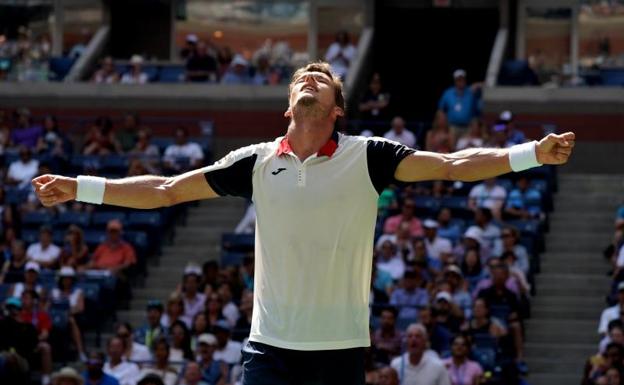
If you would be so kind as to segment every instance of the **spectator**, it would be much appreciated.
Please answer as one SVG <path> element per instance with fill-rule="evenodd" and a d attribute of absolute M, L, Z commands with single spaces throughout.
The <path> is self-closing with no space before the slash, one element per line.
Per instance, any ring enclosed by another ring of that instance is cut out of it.
<path fill-rule="evenodd" d="M 362 119 L 369 122 L 373 126 L 366 127 L 375 131 L 376 127 L 372 124 L 379 122 L 386 122 L 389 118 L 389 112 L 390 94 L 383 88 L 381 78 L 379 73 L 375 72 L 371 78 L 368 89 L 365 94 L 359 105 L 359 109 Z"/>
<path fill-rule="evenodd" d="M 203 312 L 206 300 L 206 295 L 198 292 L 202 272 L 200 267 L 195 265 L 187 265 L 184 271 L 183 281 L 181 291 L 184 302 L 184 314 L 187 319 L 193 319 L 198 313 Z"/>
<path fill-rule="evenodd" d="M 32 154 L 30 148 L 23 146 L 21 146 L 19 150 L 19 159 L 12 162 L 9 166 L 6 179 L 6 183 L 10 185 L 15 185 L 19 188 L 22 189 L 30 187 L 30 181 L 37 175 L 39 166 L 39 161 L 32 158 Z"/>
<path fill-rule="evenodd" d="M 68 266 L 63 266 L 59 272 L 59 278 L 58 287 L 53 289 L 51 293 L 51 299 L 55 302 L 65 302 L 69 303 L 69 326 L 73 342 L 81 359 L 86 359 L 85 351 L 82 342 L 81 332 L 76 317 L 80 317 L 83 313 L 85 308 L 84 294 L 81 288 L 76 287 L 76 274 L 73 268 Z"/>
<path fill-rule="evenodd" d="M 624 348 L 616 343 L 612 343 L 608 345 L 604 354 L 591 357 L 585 365 L 584 376 L 582 383 L 583 385 L 596 384 L 601 384 L 600 380 L 602 380 L 602 384 L 611 385 L 600 378 L 606 375 L 606 374 L 609 369 L 614 367 L 620 369 L 622 368 L 622 361 L 624 354 Z"/>
<path fill-rule="evenodd" d="M 185 127 L 180 127 L 175 130 L 175 143 L 168 146 L 165 151 L 163 159 L 165 169 L 173 173 L 180 173 L 200 167 L 204 159 L 204 154 L 198 143 L 188 141 L 189 132 Z"/>
<path fill-rule="evenodd" d="M 385 307 L 381 312 L 380 326 L 374 333 L 371 341 L 377 350 L 381 351 L 387 356 L 388 362 L 401 353 L 403 334 L 396 326 L 396 318 L 398 313 L 395 307 Z"/>
<path fill-rule="evenodd" d="M 99 116 L 94 122 L 87 134 L 82 151 L 83 155 L 98 155 L 100 156 L 114 154 L 120 154 L 122 151 L 121 146 L 113 134 L 113 125 L 111 119 L 105 116 Z"/>
<path fill-rule="evenodd" d="M 502 229 L 501 234 L 503 252 L 512 252 L 516 259 L 513 266 L 517 268 L 524 273 L 525 276 L 528 276 L 530 272 L 530 266 L 529 255 L 524 245 L 520 244 L 519 241 L 520 235 L 518 230 L 514 227 L 509 226 Z"/>
<path fill-rule="evenodd" d="M 242 295 L 240 303 L 239 310 L 241 315 L 238 319 L 234 327 L 232 339 L 236 341 L 241 342 L 248 337 L 251 327 L 252 316 L 253 310 L 253 291 L 249 290 L 245 290 Z"/>
<path fill-rule="evenodd" d="M 206 382 L 202 381 L 202 374 L 201 369 L 198 363 L 192 361 L 187 364 L 184 372 L 184 376 L 179 385 L 208 385 Z"/>
<path fill-rule="evenodd" d="M 121 338 L 124 342 L 125 349 L 123 355 L 124 360 L 141 365 L 152 360 L 152 356 L 148 347 L 133 340 L 133 327 L 127 322 L 117 323 L 115 328 L 117 337 Z"/>
<path fill-rule="evenodd" d="M 73 59 L 77 59 L 83 54 L 90 42 L 92 34 L 84 27 L 80 32 L 81 36 L 81 40 L 72 46 L 67 56 L 68 57 Z"/>
<path fill-rule="evenodd" d="M 158 300 L 151 300 L 147 302 L 146 314 L 146 324 L 143 326 L 135 330 L 134 337 L 134 341 L 146 346 L 151 350 L 153 350 L 153 342 L 158 338 L 166 336 L 166 332 L 161 323 L 161 319 L 164 309 L 162 302 Z"/>
<path fill-rule="evenodd" d="M 175 385 L 178 378 L 178 371 L 169 364 L 170 352 L 170 346 L 165 338 L 160 337 L 153 342 L 154 363 L 147 365 L 141 369 L 138 379 L 142 379 L 151 374 L 159 377 L 162 381 L 164 385 Z"/>
<path fill-rule="evenodd" d="M 45 154 L 49 155 L 53 158 L 65 158 L 66 154 L 65 148 L 67 140 L 60 131 L 57 118 L 53 115 L 46 115 L 43 120 L 43 133 L 41 137 L 39 137 L 36 148 L 36 152 L 40 154 Z"/>
<path fill-rule="evenodd" d="M 511 111 L 505 110 L 500 113 L 498 123 L 506 126 L 507 141 L 513 145 L 522 143 L 526 142 L 526 138 L 523 132 L 516 129 Z"/>
<path fill-rule="evenodd" d="M 138 161 L 143 168 L 150 174 L 157 174 L 160 169 L 160 152 L 157 146 L 150 143 L 151 137 L 150 131 L 146 128 L 140 128 L 136 134 L 137 136 L 136 144 L 129 153 L 130 157 L 133 160 L 130 162 Z"/>
<path fill-rule="evenodd" d="M 462 231 L 462 226 L 452 221 L 452 214 L 451 209 L 447 207 L 443 207 L 439 212 L 437 216 L 438 227 L 437 230 L 437 234 L 439 237 L 448 239 L 453 241 L 457 241 L 461 237 Z"/>
<path fill-rule="evenodd" d="M 44 376 L 47 377 L 52 373 L 52 352 L 48 340 L 52 326 L 52 322 L 48 313 L 40 308 L 39 300 L 39 296 L 35 290 L 25 290 L 21 296 L 21 302 L 22 306 L 19 316 L 22 323 L 31 323 L 36 329 L 38 341 L 36 350 L 41 360 L 41 369 Z"/>
<path fill-rule="evenodd" d="M 472 298 L 467 290 L 466 292 L 462 271 L 457 265 L 448 265 L 444 271 L 444 278 L 449 287 L 449 291 L 452 296 L 452 302 L 458 305 L 462 310 L 463 315 L 466 319 L 470 318 L 472 309 Z"/>
<path fill-rule="evenodd" d="M 434 259 L 441 260 L 441 253 L 448 253 L 452 251 L 452 246 L 451 242 L 447 239 L 440 237 L 437 233 L 439 225 L 435 220 L 426 219 L 423 224 L 425 235 L 424 239 L 427 250 L 428 256 Z"/>
<path fill-rule="evenodd" d="M 461 136 L 467 129 L 470 122 L 477 114 L 477 96 L 472 88 L 478 89 L 477 85 L 468 88 L 466 80 L 466 71 L 462 69 L 458 69 L 453 72 L 454 85 L 446 90 L 442 95 L 438 105 L 438 109 L 447 115 L 450 127 L 456 136 Z"/>
<path fill-rule="evenodd" d="M 89 354 L 89 358 L 86 364 L 86 370 L 83 375 L 86 383 L 85 385 L 120 385 L 119 381 L 114 377 L 104 372 L 104 365 L 105 357 L 104 353 L 97 351 L 93 351 Z"/>
<path fill-rule="evenodd" d="M 470 122 L 467 132 L 460 137 L 457 141 L 456 148 L 454 148 L 458 151 L 468 148 L 476 148 L 483 147 L 485 142 L 484 134 L 483 125 L 482 121 L 478 118 L 473 118 Z"/>
<path fill-rule="evenodd" d="M 191 349 L 195 352 L 197 345 L 197 340 L 200 335 L 209 332 L 209 327 L 206 314 L 205 312 L 201 312 L 196 314 L 192 321 L 192 326 L 190 330 L 191 338 Z"/>
<path fill-rule="evenodd" d="M 468 207 L 473 210 L 475 210 L 480 207 L 490 209 L 494 218 L 501 219 L 501 210 L 505 202 L 507 194 L 504 188 L 496 184 L 496 178 L 490 178 L 485 180 L 481 183 L 474 186 L 471 190 L 469 194 Z"/>
<path fill-rule="evenodd" d="M 216 360 L 220 360 L 229 365 L 239 364 L 241 358 L 241 354 L 242 344 L 239 342 L 231 340 L 231 327 L 228 322 L 224 320 L 220 320 L 212 327 L 218 343 L 217 348 L 212 357 Z"/>
<path fill-rule="evenodd" d="M 397 253 L 396 246 L 392 241 L 387 240 L 382 243 L 380 248 L 378 248 L 379 256 L 376 266 L 379 270 L 387 273 L 391 276 L 393 280 L 397 280 L 404 276 L 403 275 L 405 270 L 405 264 L 401 256 Z"/>
<path fill-rule="evenodd" d="M 235 228 L 234 233 L 239 234 L 255 234 L 255 227 L 256 215 L 254 203 L 250 203 L 247 208 L 243 217 L 239 222 Z"/>
<path fill-rule="evenodd" d="M 195 48 L 187 59 L 186 62 L 186 80 L 193 82 L 207 82 L 214 83 L 218 81 L 217 77 L 218 73 L 217 68 L 218 65 L 215 57 L 209 53 L 207 44 L 202 41 L 198 41 Z"/>
<path fill-rule="evenodd" d="M 393 211 L 398 209 L 398 203 L 395 188 L 392 186 L 384 189 L 380 195 L 378 199 L 378 217 L 383 218 L 387 216 L 389 212 Z"/>
<path fill-rule="evenodd" d="M 224 317 L 230 324 L 233 328 L 240 315 L 237 305 L 233 302 L 232 285 L 228 282 L 223 282 L 219 285 L 218 292 L 220 298 L 221 298 L 223 305 L 222 313 Z"/>
<path fill-rule="evenodd" d="M 490 315 L 489 307 L 484 298 L 478 298 L 474 301 L 472 313 L 472 318 L 468 321 L 465 332 L 473 338 L 478 335 L 488 335 L 495 339 L 499 339 L 505 337 L 508 333 L 505 320 L 500 320 Z"/>
<path fill-rule="evenodd" d="M 134 54 L 130 59 L 130 63 L 131 67 L 129 71 L 123 74 L 121 81 L 122 84 L 146 84 L 149 80 L 148 74 L 142 71 L 142 65 L 144 61 L 140 55 Z"/>
<path fill-rule="evenodd" d="M 135 146 L 137 140 L 136 139 L 137 132 L 141 129 L 141 124 L 139 115 L 135 113 L 126 113 L 124 116 L 122 126 L 118 129 L 116 131 L 115 137 L 117 142 L 121 147 L 121 151 L 124 153 L 131 151 Z"/>
<path fill-rule="evenodd" d="M 191 349 L 191 338 L 189 329 L 183 321 L 177 319 L 169 328 L 169 335 L 171 340 L 170 361 L 175 364 L 175 368 L 181 368 L 184 361 L 193 359 L 193 353 Z"/>
<path fill-rule="evenodd" d="M 486 273 L 483 267 L 481 262 L 481 258 L 479 254 L 478 248 L 471 248 L 466 250 L 466 252 L 462 262 L 462 273 L 468 284 L 468 288 L 470 292 L 474 291 L 479 281 L 480 281 L 486 278 Z"/>
<path fill-rule="evenodd" d="M 401 385 L 450 385 L 450 378 L 442 362 L 438 358 L 426 353 L 428 342 L 427 332 L 423 324 L 411 324 L 406 331 L 407 337 L 407 352 L 396 358 L 392 361 L 391 366 L 399 375 Z"/>
<path fill-rule="evenodd" d="M 77 225 L 73 224 L 68 227 L 65 239 L 65 244 L 61 251 L 60 260 L 60 266 L 69 266 L 77 270 L 82 270 L 88 265 L 88 247 L 84 239 L 84 233 Z"/>
<path fill-rule="evenodd" d="M 490 249 L 483 239 L 481 228 L 473 225 L 467 228 L 463 235 L 462 240 L 453 250 L 454 256 L 459 260 L 463 259 L 468 250 L 473 249 L 477 249 L 482 263 L 490 259 L 491 255 Z"/>
<path fill-rule="evenodd" d="M 23 281 L 26 270 L 27 260 L 24 246 L 24 242 L 20 240 L 16 240 L 11 247 L 10 259 L 6 259 L 2 267 L 2 271 L 0 274 L 0 283 L 7 284 L 11 284 Z"/>
<path fill-rule="evenodd" d="M 74 369 L 70 367 L 64 367 L 57 372 L 53 374 L 51 380 L 53 385 L 83 385 L 84 381 L 83 377 Z"/>
<path fill-rule="evenodd" d="M 624 325 L 621 319 L 616 319 L 609 322 L 608 327 L 608 334 L 600 341 L 599 346 L 599 354 L 605 353 L 607 345 L 613 342 L 618 344 L 624 346 Z"/>
<path fill-rule="evenodd" d="M 123 355 L 126 348 L 124 340 L 118 336 L 113 336 L 108 341 L 107 347 L 108 359 L 103 368 L 103 372 L 117 379 L 120 385 L 134 385 L 139 375 L 139 368 L 136 364 L 124 360 Z"/>
<path fill-rule="evenodd" d="M 250 82 L 255 85 L 274 85 L 279 84 L 280 80 L 280 75 L 278 71 L 272 69 L 269 61 L 269 57 L 263 54 L 258 57 L 256 63 L 254 70 L 254 74 Z"/>
<path fill-rule="evenodd" d="M 398 318 L 403 320 L 408 319 L 418 319 L 418 309 L 428 305 L 429 301 L 429 296 L 427 291 L 422 288 L 423 282 L 422 275 L 413 270 L 406 270 L 403 277 L 402 286 L 393 291 L 390 300 L 390 304 L 399 308 L 399 313 Z"/>
<path fill-rule="evenodd" d="M 52 269 L 56 267 L 61 253 L 61 249 L 52 243 L 52 229 L 47 226 L 41 226 L 39 233 L 39 242 L 31 244 L 27 249 L 26 253 L 28 260 L 36 262 L 44 269 Z"/>
<path fill-rule="evenodd" d="M 176 321 L 180 321 L 184 323 L 187 327 L 190 327 L 192 320 L 185 316 L 184 305 L 184 301 L 182 297 L 179 293 L 173 293 L 169 298 L 167 302 L 166 313 L 162 316 L 161 321 L 162 326 L 168 330 Z"/>
<path fill-rule="evenodd" d="M 502 261 L 508 266 L 511 278 L 515 279 L 520 290 L 520 293 L 523 298 L 528 298 L 530 290 L 530 285 L 527 280 L 526 276 L 523 271 L 516 266 L 517 258 L 513 251 L 504 251 L 501 256 Z"/>
<path fill-rule="evenodd" d="M 113 60 L 111 56 L 106 56 L 102 61 L 101 68 L 96 71 L 93 76 L 92 81 L 99 84 L 112 84 L 120 82 L 120 75 L 117 71 L 114 65 Z"/>
<path fill-rule="evenodd" d="M 477 362 L 473 361 L 468 358 L 470 351 L 470 342 L 465 336 L 459 335 L 453 339 L 452 346 L 452 356 L 442 361 L 450 374 L 451 385 L 476 385 L 480 383 L 483 375 L 483 370 Z"/>
<path fill-rule="evenodd" d="M 117 219 L 112 219 L 107 224 L 107 239 L 97 247 L 92 256 L 92 260 L 90 264 L 90 268 L 108 270 L 115 275 L 120 276 L 126 273 L 127 269 L 136 264 L 136 256 L 134 248 L 128 243 L 122 239 L 123 224 Z"/>
<path fill-rule="evenodd" d="M 601 337 L 606 336 L 608 324 L 613 320 L 620 318 L 620 313 L 624 311 L 624 282 L 620 282 L 617 286 L 617 297 L 618 303 L 615 305 L 607 308 L 602 311 L 599 323 L 598 332 Z"/>
<path fill-rule="evenodd" d="M 390 217 L 384 222 L 384 234 L 392 234 L 396 233 L 399 227 L 402 222 L 408 222 L 410 225 L 410 233 L 412 237 L 422 237 L 424 234 L 421 222 L 414 214 L 415 204 L 414 200 L 406 199 L 403 204 L 400 214 Z"/>
<path fill-rule="evenodd" d="M 195 34 L 191 33 L 186 35 L 185 41 L 185 45 L 180 51 L 180 55 L 181 59 L 186 60 L 190 58 L 193 54 L 195 51 L 196 46 L 199 41 L 199 37 Z"/>
<path fill-rule="evenodd" d="M 214 354 L 218 345 L 217 338 L 211 334 L 203 334 L 198 337 L 197 361 L 200 367 L 202 375 L 202 380 L 211 385 L 225 385 L 228 381 L 228 367 L 225 363 L 214 358 Z"/>
<path fill-rule="evenodd" d="M 427 133 L 425 140 L 425 150 L 440 153 L 449 153 L 454 151 L 456 136 L 450 129 L 445 113 L 441 111 L 437 111 L 431 128 Z"/>
<path fill-rule="evenodd" d="M 16 111 L 17 124 L 15 128 L 11 130 L 11 140 L 12 146 L 16 147 L 23 146 L 29 149 L 35 148 L 39 139 L 42 135 L 42 127 L 33 124 L 30 111 L 24 107 Z"/>
<path fill-rule="evenodd" d="M 228 67 L 227 71 L 223 75 L 221 79 L 221 84 L 238 85 L 245 85 L 251 83 L 251 77 L 249 71 L 249 65 L 248 60 L 244 59 L 242 55 L 237 54 L 234 57 Z"/>
<path fill-rule="evenodd" d="M 421 309 L 419 313 L 420 323 L 425 326 L 427 331 L 431 349 L 435 352 L 449 352 L 451 340 L 453 336 L 452 334 L 445 326 L 438 324 L 432 308 L 428 306 Z M 437 353 L 431 354 L 435 358 L 437 357 Z M 430 354 L 429 350 L 426 354 Z"/>
<path fill-rule="evenodd" d="M 217 52 L 217 59 L 219 66 L 219 79 L 223 76 L 229 68 L 232 62 L 234 54 L 229 46 L 221 46 Z"/>
<path fill-rule="evenodd" d="M 400 385 L 399 378 L 397 371 L 391 367 L 384 367 L 379 370 L 379 380 L 378 385 Z"/>
<path fill-rule="evenodd" d="M 331 65 L 333 71 L 344 81 L 346 80 L 350 66 L 356 56 L 356 48 L 350 41 L 349 34 L 345 31 L 341 31 L 337 33 L 335 42 L 330 45 L 325 56 L 325 61 Z"/>
<path fill-rule="evenodd" d="M 33 261 L 28 261 L 25 266 L 24 282 L 18 282 L 13 285 L 10 291 L 11 296 L 21 298 L 22 293 L 27 290 L 32 290 L 36 291 L 40 295 L 44 294 L 44 289 L 41 285 L 37 283 L 39 275 L 40 269 L 39 264 Z"/>
<path fill-rule="evenodd" d="M 400 143 L 411 148 L 416 148 L 416 138 L 414 134 L 409 130 L 405 129 L 405 122 L 403 118 L 399 116 L 397 116 L 392 119 L 391 125 L 392 129 L 388 131 L 384 134 L 384 138 Z"/>
<path fill-rule="evenodd" d="M 481 231 L 482 240 L 494 256 L 500 257 L 503 250 L 503 246 L 501 236 L 501 231 L 499 227 L 493 223 L 493 215 L 492 211 L 484 207 L 476 208 L 475 215 L 475 224 Z"/>
<path fill-rule="evenodd" d="M 509 193 L 506 206 L 504 212 L 505 216 L 510 219 L 519 219 L 526 220 L 536 218 L 540 218 L 542 210 L 541 209 L 541 195 L 538 190 L 529 187 L 529 181 L 527 176 L 521 173 L 516 183 L 516 188 Z"/>
<path fill-rule="evenodd" d="M 450 290 L 447 284 L 443 284 L 444 289 L 437 292 L 433 306 L 433 311 L 435 318 L 436 324 L 441 325 L 454 334 L 458 332 L 463 318 L 463 310 L 458 305 L 454 303 L 451 294 L 446 290 Z"/>

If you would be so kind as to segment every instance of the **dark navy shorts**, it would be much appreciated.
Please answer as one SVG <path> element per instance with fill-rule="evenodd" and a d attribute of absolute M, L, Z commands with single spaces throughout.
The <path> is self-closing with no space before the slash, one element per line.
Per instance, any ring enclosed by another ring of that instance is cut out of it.
<path fill-rule="evenodd" d="M 302 351 L 279 348 L 256 342 L 247 342 L 242 350 L 243 364 L 243 370 L 242 385 L 365 385 L 364 348 L 358 348 L 334 350 L 310 351 Z"/>

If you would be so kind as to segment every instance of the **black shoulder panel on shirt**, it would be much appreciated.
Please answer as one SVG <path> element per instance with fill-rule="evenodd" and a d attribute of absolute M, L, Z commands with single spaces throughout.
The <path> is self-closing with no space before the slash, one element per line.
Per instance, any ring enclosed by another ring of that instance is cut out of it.
<path fill-rule="evenodd" d="M 253 154 L 249 156 L 236 161 L 226 167 L 210 170 L 204 173 L 207 182 L 216 193 L 221 196 L 231 195 L 251 199 L 253 194 L 252 177 L 253 170 L 257 156 L 257 154 Z"/>
<path fill-rule="evenodd" d="M 407 156 L 417 151 L 404 145 L 390 141 L 371 138 L 367 144 L 367 164 L 370 179 L 377 192 L 380 193 L 391 183 L 402 184 L 394 178 L 396 169 L 401 161 Z"/>

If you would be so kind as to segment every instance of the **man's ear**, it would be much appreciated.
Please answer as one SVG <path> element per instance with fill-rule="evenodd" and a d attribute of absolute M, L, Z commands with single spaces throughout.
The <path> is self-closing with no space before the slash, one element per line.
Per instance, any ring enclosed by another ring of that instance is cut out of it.
<path fill-rule="evenodd" d="M 334 112 L 336 116 L 340 117 L 344 117 L 345 114 L 343 109 L 337 106 L 334 107 Z"/>
<path fill-rule="evenodd" d="M 290 106 L 284 113 L 284 117 L 288 118 L 292 118 L 292 112 Z"/>

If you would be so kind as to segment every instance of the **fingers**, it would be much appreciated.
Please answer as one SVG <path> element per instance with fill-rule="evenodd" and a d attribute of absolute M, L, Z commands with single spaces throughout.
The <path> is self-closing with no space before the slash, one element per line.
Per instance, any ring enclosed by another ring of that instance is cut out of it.
<path fill-rule="evenodd" d="M 563 147 L 567 147 L 571 148 L 574 147 L 575 141 L 574 143 L 575 135 L 573 132 L 566 132 L 566 133 L 558 135 L 556 134 L 552 134 L 548 135 L 548 139 L 555 141 L 557 144 Z"/>
<path fill-rule="evenodd" d="M 59 182 L 59 179 L 57 178 L 51 177 L 51 179 L 39 187 L 41 192 L 53 190 Z"/>

